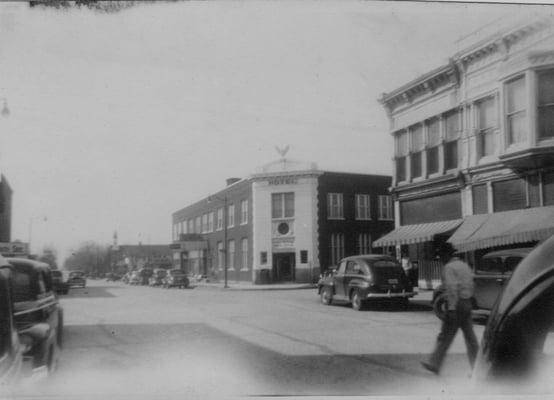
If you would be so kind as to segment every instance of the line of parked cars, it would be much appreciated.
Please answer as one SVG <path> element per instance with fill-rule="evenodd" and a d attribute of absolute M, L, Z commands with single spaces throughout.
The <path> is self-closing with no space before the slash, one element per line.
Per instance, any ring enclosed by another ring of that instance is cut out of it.
<path fill-rule="evenodd" d="M 143 268 L 129 272 L 123 276 L 121 280 L 126 283 L 132 285 L 146 285 L 154 287 L 173 288 L 173 287 L 184 288 L 188 288 L 190 284 L 190 280 L 181 269 L 173 268 L 175 269 L 151 268 Z"/>
<path fill-rule="evenodd" d="M 22 378 L 33 374 L 44 373 L 48 374 L 56 370 L 63 342 L 63 310 L 59 303 L 54 287 L 51 269 L 47 264 L 33 260 L 21 258 L 5 258 L 0 256 L 0 390 L 8 385 L 15 383 Z"/>

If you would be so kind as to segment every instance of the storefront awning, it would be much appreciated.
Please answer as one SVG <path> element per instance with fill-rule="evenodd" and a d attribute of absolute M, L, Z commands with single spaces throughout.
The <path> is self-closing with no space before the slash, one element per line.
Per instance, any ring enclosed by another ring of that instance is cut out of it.
<path fill-rule="evenodd" d="M 498 246 L 544 240 L 554 234 L 554 206 L 541 207 L 469 216 L 465 218 L 462 224 L 448 240 L 458 251 L 463 252 Z"/>
<path fill-rule="evenodd" d="M 373 243 L 373 247 L 380 247 L 420 243 L 428 241 L 432 241 L 435 235 L 448 234 L 462 223 L 461 218 L 456 220 L 452 220 L 429 223 L 409 225 L 401 226 L 377 240 Z"/>

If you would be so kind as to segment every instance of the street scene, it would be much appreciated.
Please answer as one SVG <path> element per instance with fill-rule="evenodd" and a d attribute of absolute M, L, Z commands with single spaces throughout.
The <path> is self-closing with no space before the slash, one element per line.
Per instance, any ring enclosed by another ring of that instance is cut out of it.
<path fill-rule="evenodd" d="M 402 398 L 553 397 L 554 360 L 554 4 L 382 1 L 160 1 L 36 0 L 0 2 L 0 399 L 326 397 L 393 396 Z"/>
<path fill-rule="evenodd" d="M 200 286 L 185 290 L 127 286 L 121 283 L 94 280 L 84 289 L 76 289 L 61 300 L 66 314 L 63 351 L 56 374 L 42 387 L 44 395 L 54 398 L 86 394 L 91 398 L 170 395 L 257 396 L 352 395 L 445 395 L 476 394 L 470 384 L 470 370 L 462 338 L 458 337 L 447 360 L 442 377 L 435 377 L 420 368 L 419 362 L 432 347 L 438 324 L 427 300 L 413 300 L 408 309 L 402 310 L 390 305 L 375 306 L 359 313 L 344 305 L 326 306 L 320 304 L 314 289 L 265 290 L 233 289 L 226 291 L 218 287 Z M 499 394 L 510 394 L 512 389 L 506 386 Z M 481 334 L 484 326 L 476 325 L 476 333 Z M 36 393 L 31 386 L 26 393 Z"/>

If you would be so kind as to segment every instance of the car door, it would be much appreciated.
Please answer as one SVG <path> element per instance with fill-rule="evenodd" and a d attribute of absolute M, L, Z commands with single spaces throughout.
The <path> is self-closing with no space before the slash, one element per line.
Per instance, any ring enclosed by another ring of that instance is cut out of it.
<path fill-rule="evenodd" d="M 362 270 L 360 266 L 355 260 L 350 260 L 346 263 L 344 279 L 343 281 L 344 283 L 344 293 L 346 297 L 349 297 L 350 282 L 354 279 L 358 278 L 359 279 L 362 273 Z"/>
<path fill-rule="evenodd" d="M 484 257 L 475 269 L 475 278 L 474 276 L 475 289 L 474 296 L 477 308 L 480 309 L 490 310 L 494 305 L 502 289 L 505 279 L 503 261 L 502 257 Z"/>

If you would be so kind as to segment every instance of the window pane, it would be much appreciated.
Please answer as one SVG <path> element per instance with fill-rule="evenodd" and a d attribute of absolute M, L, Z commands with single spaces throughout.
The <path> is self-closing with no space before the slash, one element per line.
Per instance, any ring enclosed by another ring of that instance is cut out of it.
<path fill-rule="evenodd" d="M 402 131 L 396 134 L 396 155 L 399 156 L 403 156 L 407 154 L 408 152 L 408 138 L 407 133 L 406 131 Z"/>
<path fill-rule="evenodd" d="M 287 218 L 294 217 L 294 193 L 285 193 L 285 217 Z"/>
<path fill-rule="evenodd" d="M 406 180 L 406 157 L 396 158 L 396 169 L 397 181 L 401 182 Z"/>
<path fill-rule="evenodd" d="M 543 196 L 544 204 L 545 206 L 550 205 L 554 205 L 554 172 L 549 172 L 551 173 L 545 173 L 543 176 Z"/>
<path fill-rule="evenodd" d="M 280 218 L 283 216 L 282 203 L 282 194 L 272 194 L 272 218 Z"/>
<path fill-rule="evenodd" d="M 511 113 L 525 109 L 525 102 L 526 98 L 525 93 L 525 81 L 523 77 L 522 77 L 510 82 L 506 85 L 507 107 L 507 112 Z"/>
<path fill-rule="evenodd" d="M 411 150 L 415 152 L 422 150 L 424 146 L 423 134 L 423 130 L 421 125 L 417 125 L 411 129 Z"/>
<path fill-rule="evenodd" d="M 454 169 L 458 167 L 458 141 L 454 141 L 452 142 L 446 143 L 444 148 L 445 166 L 446 169 Z"/>
<path fill-rule="evenodd" d="M 519 178 L 493 183 L 494 212 L 511 210 L 522 209 L 526 207 L 527 200 L 526 191 L 526 183 L 524 179 Z"/>
<path fill-rule="evenodd" d="M 544 138 L 549 138 L 554 137 L 554 104 L 549 106 L 543 106 L 539 108 L 539 138 L 543 139 Z"/>
<path fill-rule="evenodd" d="M 460 124 L 459 112 L 455 111 L 457 112 L 452 112 L 446 115 L 446 123 L 445 121 L 446 129 L 445 135 L 447 140 L 451 140 L 459 138 L 459 133 L 461 129 Z"/>
<path fill-rule="evenodd" d="M 495 139 L 494 132 L 492 131 L 486 131 L 481 134 L 481 156 L 485 156 L 494 154 L 495 150 Z"/>
<path fill-rule="evenodd" d="M 428 146 L 435 146 L 439 144 L 440 142 L 440 121 L 438 118 L 434 118 L 428 122 Z"/>
<path fill-rule="evenodd" d="M 509 142 L 510 144 L 524 141 L 526 137 L 526 128 L 527 120 L 525 112 L 519 112 L 521 113 L 514 114 L 508 117 L 508 124 Z"/>
<path fill-rule="evenodd" d="M 538 85 L 539 95 L 539 105 L 552 104 L 554 103 L 554 70 L 550 70 L 548 71 L 542 72 L 538 74 L 539 81 Z"/>
<path fill-rule="evenodd" d="M 494 98 L 489 98 L 489 99 L 482 101 L 478 103 L 479 123 L 479 129 L 482 130 L 488 129 L 496 127 L 496 107 Z"/>
<path fill-rule="evenodd" d="M 485 184 L 480 184 L 482 185 L 477 185 L 473 186 L 472 192 L 473 198 L 473 214 L 484 214 L 488 213 L 488 209 L 487 188 Z"/>

